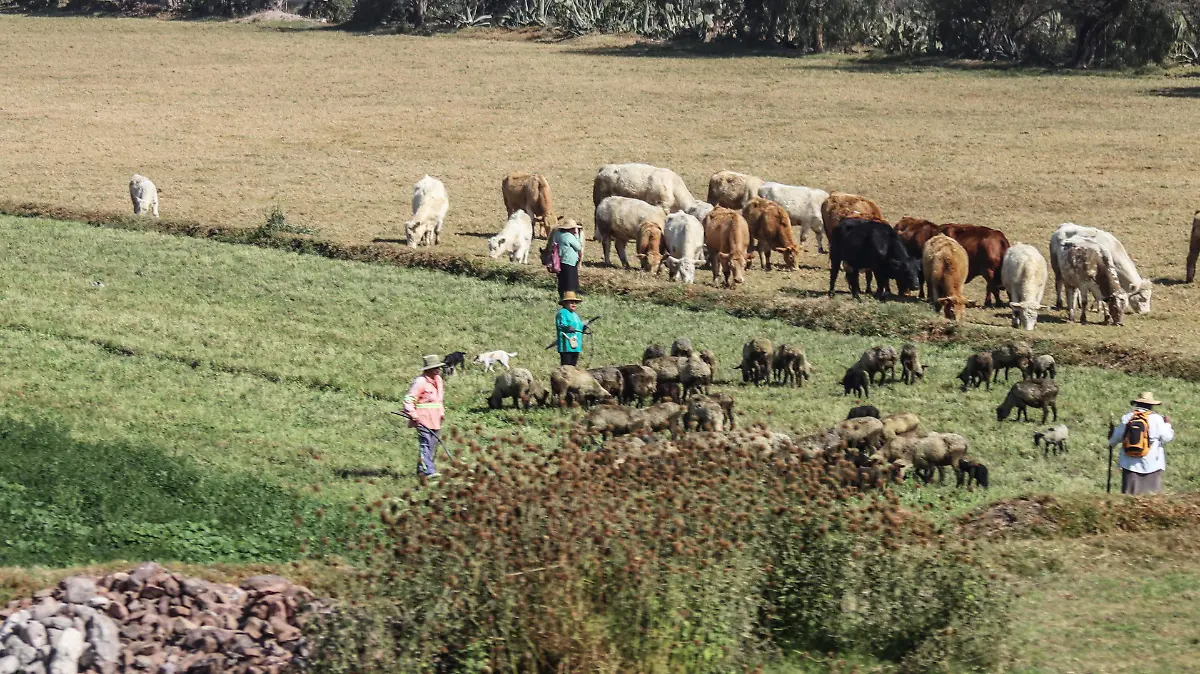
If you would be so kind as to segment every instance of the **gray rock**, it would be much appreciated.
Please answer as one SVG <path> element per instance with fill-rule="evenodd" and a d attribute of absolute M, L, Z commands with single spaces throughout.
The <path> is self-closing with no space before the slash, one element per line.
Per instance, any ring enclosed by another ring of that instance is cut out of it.
<path fill-rule="evenodd" d="M 49 674 L 78 674 L 78 664 L 84 648 L 84 636 L 78 629 L 71 628 L 63 631 L 57 640 L 52 643 L 53 650 L 49 668 Z"/>
<path fill-rule="evenodd" d="M 35 661 L 27 665 L 25 665 L 21 671 L 22 674 L 46 674 L 46 668 L 43 662 L 39 661 Z"/>
<path fill-rule="evenodd" d="M 10 615 L 0 627 L 0 642 L 5 641 L 12 634 L 14 629 L 19 625 L 23 625 L 31 619 L 31 612 L 27 610 L 21 610 Z"/>
<path fill-rule="evenodd" d="M 46 628 L 51 629 L 63 630 L 74 627 L 74 621 L 72 618 L 64 616 L 52 616 L 41 621 Z"/>
<path fill-rule="evenodd" d="M 81 604 L 85 603 L 92 598 L 97 595 L 97 590 L 94 580 L 90 578 L 81 576 L 76 576 L 65 579 L 61 584 L 63 591 L 62 597 L 65 602 L 71 604 Z"/>
<path fill-rule="evenodd" d="M 18 659 L 14 655 L 10 655 L 0 658 L 0 674 L 15 674 L 20 669 L 21 665 Z"/>
<path fill-rule="evenodd" d="M 87 605 L 88 606 L 95 609 L 102 610 L 107 608 L 111 602 L 110 598 L 98 595 L 88 600 Z"/>
<path fill-rule="evenodd" d="M 23 666 L 27 665 L 37 659 L 38 652 L 36 648 L 25 643 L 21 638 L 14 634 L 9 636 L 4 643 L 5 650 L 7 654 L 17 657 L 19 663 Z"/>
<path fill-rule="evenodd" d="M 91 617 L 97 613 L 96 609 L 86 605 L 80 604 L 70 605 L 70 609 L 74 616 L 81 619 L 86 623 Z"/>
<path fill-rule="evenodd" d="M 96 661 L 100 663 L 111 662 L 115 663 L 120 656 L 121 648 L 119 630 L 115 622 L 103 614 L 95 614 L 88 623 L 87 639 L 94 649 Z"/>
<path fill-rule="evenodd" d="M 14 633 L 22 638 L 24 642 L 36 648 L 49 644 L 47 631 L 44 625 L 36 621 L 31 621 L 18 627 Z"/>
<path fill-rule="evenodd" d="M 44 621 L 56 615 L 63 607 L 62 603 L 51 597 L 46 597 L 38 604 L 31 609 L 30 613 L 33 620 L 45 622 Z"/>

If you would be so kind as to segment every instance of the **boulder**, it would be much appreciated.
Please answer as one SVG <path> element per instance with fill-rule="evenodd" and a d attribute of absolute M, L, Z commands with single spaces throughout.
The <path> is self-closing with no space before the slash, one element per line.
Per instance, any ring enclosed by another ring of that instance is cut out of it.
<path fill-rule="evenodd" d="M 62 590 L 62 600 L 69 604 L 83 604 L 96 596 L 97 592 L 95 581 L 87 577 L 75 576 L 64 579 L 60 585 Z"/>
<path fill-rule="evenodd" d="M 53 649 L 49 667 L 49 674 L 78 674 L 78 664 L 84 649 L 84 638 L 83 633 L 73 627 L 63 630 L 63 631 L 51 645 Z"/>

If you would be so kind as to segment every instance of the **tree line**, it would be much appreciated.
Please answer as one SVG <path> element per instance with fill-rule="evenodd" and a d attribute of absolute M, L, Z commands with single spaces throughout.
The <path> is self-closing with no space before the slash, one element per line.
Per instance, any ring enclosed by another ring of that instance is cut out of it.
<path fill-rule="evenodd" d="M 1156 63 L 1200 61 L 1200 0 L 163 0 L 174 11 L 195 15 L 240 15 L 267 8 L 293 9 L 354 28 L 368 29 L 386 26 L 401 31 L 441 30 L 483 25 L 513 27 L 542 26 L 577 35 L 599 32 L 630 32 L 656 38 L 697 41 L 717 41 L 791 49 L 801 53 L 819 53 L 863 46 L 906 58 L 930 57 L 975 59 L 1072 68 L 1124 68 Z M 66 9 L 120 9 L 146 0 L 67 0 Z M 60 0 L 8 0 L 27 12 L 58 8 Z"/>

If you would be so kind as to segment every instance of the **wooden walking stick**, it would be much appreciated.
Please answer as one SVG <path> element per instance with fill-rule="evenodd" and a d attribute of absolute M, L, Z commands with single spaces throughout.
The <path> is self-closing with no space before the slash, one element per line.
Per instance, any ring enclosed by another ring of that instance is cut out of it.
<path fill-rule="evenodd" d="M 1108 466 L 1106 488 L 1106 493 L 1111 493 L 1112 479 L 1113 445 L 1110 443 L 1108 447 Z M 1110 412 L 1109 427 L 1109 432 L 1105 442 L 1110 441 L 1116 426 L 1115 421 L 1111 413 Z"/>

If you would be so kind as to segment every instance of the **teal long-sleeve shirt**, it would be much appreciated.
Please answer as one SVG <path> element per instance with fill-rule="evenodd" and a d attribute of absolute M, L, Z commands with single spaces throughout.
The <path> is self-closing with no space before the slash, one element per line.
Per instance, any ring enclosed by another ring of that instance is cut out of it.
<path fill-rule="evenodd" d="M 556 229 L 554 234 L 555 240 L 559 246 L 559 252 L 561 264 L 573 266 L 577 266 L 579 263 L 582 244 L 580 238 L 569 230 Z"/>
<path fill-rule="evenodd" d="M 582 349 L 584 336 L 582 319 L 578 314 L 565 308 L 560 308 L 556 317 L 557 341 L 557 350 L 561 353 L 580 353 Z"/>

